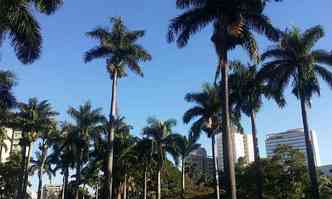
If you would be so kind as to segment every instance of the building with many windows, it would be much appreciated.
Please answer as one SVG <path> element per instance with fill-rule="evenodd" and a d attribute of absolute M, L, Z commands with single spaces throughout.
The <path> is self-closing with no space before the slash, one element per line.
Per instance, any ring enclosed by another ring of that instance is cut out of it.
<path fill-rule="evenodd" d="M 43 197 L 41 198 L 46 199 L 56 199 L 60 198 L 60 197 L 62 193 L 62 186 L 60 185 L 45 185 L 43 189 L 42 195 Z"/>
<path fill-rule="evenodd" d="M 234 147 L 233 153 L 235 163 L 236 162 L 240 159 L 242 159 L 247 163 L 253 162 L 254 160 L 254 152 L 252 135 L 250 134 L 245 134 L 238 132 L 233 128 L 232 130 Z M 216 144 L 215 149 L 217 158 L 218 168 L 219 170 L 223 170 L 223 152 L 222 133 L 216 135 Z"/>
<path fill-rule="evenodd" d="M 301 127 L 297 129 L 291 129 L 284 132 L 267 134 L 265 142 L 267 155 L 269 157 L 273 156 L 274 152 L 279 145 L 287 145 L 293 148 L 293 149 L 297 149 L 303 152 L 305 156 L 305 160 L 307 160 L 306 146 L 305 141 L 304 131 Z M 316 165 L 319 166 L 320 164 L 319 148 L 315 131 L 311 130 L 310 132 L 310 136 L 312 141 L 312 146 Z"/>
<path fill-rule="evenodd" d="M 186 162 L 192 164 L 195 168 L 204 173 L 209 175 L 213 175 L 214 171 L 213 159 L 212 157 L 208 157 L 206 150 L 202 147 L 199 148 L 191 153 L 189 155 L 186 159 Z"/>
<path fill-rule="evenodd" d="M 3 127 L 5 128 L 1 129 L 6 133 L 6 137 L 7 137 L 4 142 L 6 146 L 1 147 L 0 151 L 1 155 L 1 159 L 0 162 L 5 162 L 12 152 L 16 152 L 20 150 L 20 146 L 19 143 L 22 136 L 21 132 L 20 131 L 16 131 L 12 129 Z"/>

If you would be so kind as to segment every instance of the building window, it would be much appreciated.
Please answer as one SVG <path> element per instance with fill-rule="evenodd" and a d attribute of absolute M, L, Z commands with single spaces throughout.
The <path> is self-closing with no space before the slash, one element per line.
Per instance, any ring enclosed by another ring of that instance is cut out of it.
<path fill-rule="evenodd" d="M 332 169 L 330 169 L 329 172 L 332 173 Z"/>

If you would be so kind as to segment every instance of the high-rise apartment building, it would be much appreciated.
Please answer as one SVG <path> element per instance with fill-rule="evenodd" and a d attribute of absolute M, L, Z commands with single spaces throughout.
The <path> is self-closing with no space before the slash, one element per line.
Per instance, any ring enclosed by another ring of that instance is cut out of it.
<path fill-rule="evenodd" d="M 209 175 L 213 175 L 214 171 L 213 159 L 212 157 L 208 157 L 206 150 L 202 147 L 199 148 L 191 153 L 189 155 L 186 159 L 187 163 L 189 163 L 189 162 L 197 169 Z"/>
<path fill-rule="evenodd" d="M 4 142 L 6 146 L 7 147 L 2 147 L 0 150 L 1 155 L 1 159 L 0 162 L 5 162 L 10 155 L 11 152 L 19 151 L 20 150 L 20 146 L 19 143 L 22 136 L 21 132 L 20 131 L 16 131 L 12 129 L 3 127 L 3 129 L 6 134 L 7 140 L 6 138 Z"/>
<path fill-rule="evenodd" d="M 56 199 L 60 198 L 60 197 L 62 193 L 62 186 L 60 185 L 45 185 L 43 189 L 42 198 L 45 199 Z"/>
<path fill-rule="evenodd" d="M 305 140 L 304 131 L 301 127 L 297 129 L 291 129 L 284 132 L 267 134 L 265 142 L 267 155 L 269 157 L 273 156 L 274 152 L 279 145 L 287 145 L 295 149 L 299 150 L 303 152 L 305 157 L 305 160 L 307 160 L 306 145 Z M 312 146 L 316 165 L 319 166 L 320 164 L 320 160 L 319 149 L 316 135 L 315 131 L 311 130 L 310 132 L 310 136 L 312 141 Z"/>
<path fill-rule="evenodd" d="M 247 164 L 254 161 L 254 152 L 252 136 L 251 134 L 245 134 L 237 132 L 233 127 L 232 131 L 233 143 L 233 151 L 234 161 L 237 162 L 240 158 L 244 160 Z M 220 133 L 216 135 L 216 142 L 215 149 L 217 158 L 218 168 L 219 170 L 223 170 L 223 164 L 224 166 L 223 159 L 223 144 L 222 133 Z"/>

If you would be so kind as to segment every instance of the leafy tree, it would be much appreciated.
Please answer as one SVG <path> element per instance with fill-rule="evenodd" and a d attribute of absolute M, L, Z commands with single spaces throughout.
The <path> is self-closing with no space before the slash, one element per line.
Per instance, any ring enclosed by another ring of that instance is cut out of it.
<path fill-rule="evenodd" d="M 292 93 L 301 101 L 302 118 L 303 122 L 308 161 L 309 175 L 310 173 L 311 190 L 314 198 L 319 199 L 319 190 L 314 157 L 310 135 L 310 130 L 308 122 L 307 105 L 311 106 L 310 101 L 314 94 L 320 94 L 319 78 L 325 81 L 332 89 L 332 72 L 327 67 L 332 67 L 332 55 L 330 52 L 323 50 L 315 50 L 313 49 L 318 40 L 324 36 L 324 32 L 322 26 L 315 26 L 301 33 L 299 29 L 293 28 L 285 32 L 280 42 L 272 48 L 266 51 L 262 56 L 263 60 L 270 59 L 264 65 L 262 72 L 271 86 L 270 88 L 279 89 L 283 92 L 290 82 L 292 86 Z"/>
<path fill-rule="evenodd" d="M 176 40 L 179 47 L 184 47 L 188 42 L 190 37 L 212 23 L 214 32 L 211 39 L 214 44 L 219 63 L 217 68 L 216 77 L 222 74 L 223 96 L 222 104 L 223 114 L 224 144 L 228 150 L 224 150 L 224 157 L 226 160 L 225 170 L 229 179 L 229 188 L 232 198 L 236 199 L 236 184 L 234 167 L 230 127 L 229 94 L 228 87 L 228 62 L 227 53 L 239 45 L 247 51 L 251 59 L 258 59 L 258 46 L 254 37 L 253 31 L 266 35 L 270 40 L 278 40 L 279 33 L 272 25 L 269 18 L 263 12 L 265 8 L 266 1 L 256 0 L 241 0 L 237 1 L 229 0 L 218 1 L 214 0 L 179 0 L 175 2 L 178 9 L 185 10 L 182 14 L 172 19 L 169 26 L 168 37 L 169 42 Z"/>
<path fill-rule="evenodd" d="M 74 120 L 74 124 L 69 126 L 71 132 L 77 135 L 76 140 L 76 147 L 77 151 L 76 160 L 76 186 L 75 199 L 78 199 L 79 195 L 79 186 L 81 182 L 81 169 L 83 164 L 87 159 L 90 141 L 90 137 L 92 134 L 101 123 L 104 119 L 104 118 L 101 112 L 101 108 L 93 109 L 90 102 L 86 102 L 85 104 L 81 105 L 76 110 L 74 107 L 70 107 L 67 112 L 72 118 Z"/>
<path fill-rule="evenodd" d="M 256 184 L 258 193 L 257 198 L 263 198 L 263 183 L 263 176 L 260 164 L 260 160 L 258 143 L 257 134 L 256 119 L 256 115 L 262 107 L 264 97 L 270 98 L 272 97 L 277 103 L 280 107 L 284 106 L 285 102 L 284 98 L 279 90 L 272 90 L 265 82 L 260 76 L 256 65 L 250 65 L 246 67 L 239 61 L 234 61 L 230 63 L 230 68 L 232 68 L 232 73 L 229 78 L 230 90 L 232 100 L 234 103 L 235 109 L 243 113 L 251 119 L 252 133 L 254 149 L 254 153 L 255 165 L 257 166 L 255 179 L 257 180 Z"/>
<path fill-rule="evenodd" d="M 18 198 L 24 198 L 23 196 L 25 195 L 28 182 L 28 170 L 30 166 L 32 147 L 33 142 L 38 138 L 39 133 L 45 129 L 54 119 L 54 118 L 58 113 L 54 111 L 52 106 L 47 100 L 39 101 L 35 98 L 30 98 L 27 103 L 19 103 L 18 105 L 19 111 L 17 115 L 17 122 L 22 133 L 22 138 L 20 144 L 22 148 L 21 153 L 22 151 L 22 161 L 21 166 L 22 166 L 19 186 L 18 189 Z M 26 151 L 28 148 L 28 155 L 26 158 Z"/>
<path fill-rule="evenodd" d="M 10 40 L 13 47 L 19 60 L 24 64 L 28 64 L 39 58 L 41 50 L 42 38 L 39 24 L 34 15 L 32 10 L 34 10 L 47 15 L 53 14 L 56 10 L 62 6 L 63 2 L 62 0 L 46 0 L 48 1 L 40 0 L 1 0 L 0 13 L 0 45 L 7 35 Z"/>
<path fill-rule="evenodd" d="M 84 58 L 85 62 L 89 62 L 96 59 L 106 59 L 106 67 L 112 81 L 112 96 L 110 117 L 110 121 L 117 119 L 116 107 L 117 101 L 117 92 L 118 79 L 126 76 L 127 68 L 138 75 L 143 76 L 143 72 L 138 62 L 151 60 L 151 55 L 141 46 L 137 42 L 140 38 L 144 36 L 145 32 L 141 30 L 132 31 L 127 28 L 121 18 L 111 18 L 112 29 L 104 28 L 99 27 L 87 33 L 88 36 L 99 41 L 99 45 L 91 49 L 85 53 Z M 109 199 L 112 199 L 112 188 L 113 166 L 113 152 L 114 130 L 111 130 L 108 136 L 110 149 L 109 150 L 108 176 L 109 186 Z"/>
<path fill-rule="evenodd" d="M 14 95 L 12 90 L 16 83 L 16 79 L 15 74 L 9 71 L 0 70 L 0 108 L 1 112 L 5 112 L 7 110 L 15 107 L 16 103 L 16 99 Z"/>
<path fill-rule="evenodd" d="M 169 119 L 165 121 L 161 121 L 154 118 L 150 118 L 147 120 L 148 126 L 143 129 L 143 135 L 150 139 L 151 139 L 153 147 L 153 155 L 157 164 L 157 185 L 158 189 L 157 194 L 157 199 L 161 199 L 161 172 L 164 167 L 165 163 L 167 159 L 166 155 L 167 153 L 173 157 L 175 162 L 178 163 L 178 154 L 176 150 L 175 140 L 177 135 L 173 133 L 173 129 L 172 128 L 176 125 L 176 121 L 172 119 Z"/>

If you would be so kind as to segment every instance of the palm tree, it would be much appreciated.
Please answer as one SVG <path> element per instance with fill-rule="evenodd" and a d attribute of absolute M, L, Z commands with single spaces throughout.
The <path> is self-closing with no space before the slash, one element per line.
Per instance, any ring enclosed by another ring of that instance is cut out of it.
<path fill-rule="evenodd" d="M 16 99 L 14 95 L 12 90 L 14 86 L 16 83 L 16 79 L 15 75 L 11 72 L 10 71 L 6 71 L 0 70 L 0 110 L 2 110 L 4 111 L 15 107 L 16 103 Z"/>
<path fill-rule="evenodd" d="M 0 8 L 0 44 L 8 34 L 8 36 L 19 60 L 24 64 L 28 64 L 39 58 L 41 49 L 42 39 L 39 24 L 31 11 L 34 10 L 47 15 L 53 14 L 56 10 L 62 6 L 63 2 L 62 0 L 50 0 L 46 1 L 36 0 L 23 0 L 19 1 L 15 0 L 2 0 Z"/>
<path fill-rule="evenodd" d="M 172 155 L 176 164 L 178 161 L 178 154 L 176 151 L 176 146 L 175 142 L 177 134 L 173 134 L 173 130 L 172 128 L 176 125 L 176 121 L 173 119 L 169 119 L 165 121 L 161 121 L 154 118 L 148 118 L 147 123 L 149 124 L 143 130 L 143 135 L 150 139 L 151 139 L 153 147 L 153 154 L 158 165 L 158 170 L 157 174 L 158 180 L 157 184 L 158 188 L 157 193 L 157 199 L 161 199 L 161 172 L 167 159 L 166 154 Z"/>
<path fill-rule="evenodd" d="M 318 40 L 324 36 L 324 32 L 322 26 L 314 26 L 301 33 L 299 29 L 293 28 L 285 32 L 280 42 L 272 48 L 266 51 L 262 56 L 263 60 L 268 59 L 270 60 L 263 65 L 262 73 L 268 78 L 268 82 L 272 88 L 276 88 L 283 91 L 291 81 L 292 89 L 292 93 L 299 99 L 301 103 L 302 117 L 304 129 L 306 148 L 311 185 L 311 190 L 314 198 L 319 199 L 319 194 L 317 177 L 315 164 L 315 160 L 312 147 L 312 141 L 308 122 L 307 107 L 311 105 L 310 100 L 314 94 L 320 94 L 319 78 L 326 81 L 332 89 L 332 73 L 326 66 L 332 66 L 332 53 L 324 50 L 315 50 L 313 49 Z"/>
<path fill-rule="evenodd" d="M 81 167 L 83 163 L 87 158 L 89 148 L 90 138 L 93 133 L 96 129 L 101 123 L 104 119 L 104 118 L 101 112 L 102 110 L 101 108 L 93 109 L 90 102 L 87 102 L 82 105 L 80 105 L 78 109 L 73 108 L 75 107 L 70 107 L 67 112 L 71 117 L 74 121 L 74 125 L 70 125 L 69 128 L 70 131 L 77 135 L 77 146 L 76 171 L 76 181 L 75 198 L 78 199 L 79 195 L 79 186 L 81 182 Z"/>
<path fill-rule="evenodd" d="M 31 163 L 32 163 L 31 167 L 29 169 L 31 173 L 33 173 L 37 172 L 38 174 L 38 187 L 37 198 L 40 199 L 41 199 L 42 195 L 41 196 L 42 191 L 43 181 L 43 175 L 46 173 L 49 178 L 50 182 L 51 181 L 52 176 L 56 176 L 51 167 L 50 156 L 44 158 L 42 153 L 38 152 L 36 154 L 36 159 L 33 159 Z"/>
<path fill-rule="evenodd" d="M 20 178 L 20 185 L 18 189 L 18 194 L 17 198 L 20 199 L 24 198 L 26 191 L 28 180 L 28 170 L 30 166 L 32 147 L 33 142 L 38 138 L 38 134 L 48 126 L 54 119 L 54 117 L 59 114 L 54 111 L 51 105 L 47 100 L 39 101 L 35 98 L 28 99 L 28 103 L 19 103 L 18 105 L 19 111 L 17 115 L 17 122 L 20 126 L 20 129 L 22 133 L 22 138 L 20 142 L 22 148 L 21 153 L 22 151 L 22 172 Z M 28 147 L 28 155 L 26 158 L 26 151 Z"/>
<path fill-rule="evenodd" d="M 185 169 L 186 159 L 190 154 L 191 153 L 199 148 L 201 145 L 196 143 L 196 141 L 192 135 L 190 134 L 188 139 L 186 136 L 179 136 L 179 137 L 176 141 L 176 145 L 177 151 L 180 155 L 181 160 L 182 182 L 182 194 L 184 194 L 185 190 Z"/>
<path fill-rule="evenodd" d="M 138 75 L 143 76 L 143 72 L 138 62 L 151 60 L 151 55 L 141 46 L 137 42 L 138 39 L 144 36 L 145 32 L 141 30 L 132 31 L 127 28 L 121 18 L 111 18 L 111 23 L 113 23 L 112 29 L 104 28 L 97 28 L 85 34 L 90 37 L 99 41 L 100 44 L 86 52 L 84 56 L 84 60 L 86 63 L 96 59 L 106 59 L 106 67 L 112 81 L 112 93 L 110 117 L 110 121 L 117 119 L 116 107 L 117 101 L 117 87 L 119 78 L 126 76 L 127 68 Z M 108 170 L 109 192 L 109 199 L 112 199 L 112 186 L 113 164 L 113 149 L 112 144 L 114 140 L 114 130 L 111 129 L 108 137 L 110 148 L 108 158 L 109 156 Z"/>
<path fill-rule="evenodd" d="M 40 152 L 37 153 L 37 160 L 33 161 L 34 164 L 35 162 L 35 166 L 39 164 L 38 170 L 39 184 L 37 194 L 37 199 L 41 199 L 42 195 L 42 177 L 45 171 L 48 172 L 45 170 L 44 172 L 44 169 L 49 169 L 50 164 L 47 159 L 49 156 L 48 157 L 48 152 L 49 148 L 53 146 L 56 142 L 59 136 L 59 133 L 56 128 L 56 123 L 57 122 L 53 121 L 48 124 L 45 129 L 40 132 L 40 141 L 38 149 L 39 147 Z M 44 165 L 47 164 L 49 165 Z"/>
<path fill-rule="evenodd" d="M 143 199 L 147 199 L 147 195 L 148 189 L 147 185 L 148 175 L 149 170 L 153 169 L 152 168 L 153 160 L 153 147 L 152 142 L 151 140 L 147 138 L 143 138 L 143 139 L 137 142 L 136 149 L 139 163 L 144 169 L 144 190 Z"/>
<path fill-rule="evenodd" d="M 219 97 L 218 88 L 215 87 L 208 84 L 203 84 L 203 91 L 198 93 L 188 93 L 185 97 L 186 102 L 194 103 L 195 105 L 184 113 L 183 120 L 184 123 L 187 124 L 192 121 L 194 121 L 191 127 L 191 131 L 196 140 L 202 132 L 205 132 L 208 137 L 211 138 L 212 157 L 213 157 L 215 173 L 216 193 L 218 199 L 220 198 L 219 183 L 219 175 L 217 162 L 215 152 L 215 134 L 219 133 L 221 121 L 220 122 L 221 106 L 221 101 Z M 236 126 L 240 126 L 239 120 L 240 120 L 238 113 L 234 111 L 231 117 L 232 123 Z M 226 164 L 225 164 L 228 160 L 224 157 L 224 170 Z M 228 146 L 223 145 L 223 151 Z"/>
<path fill-rule="evenodd" d="M 268 86 L 260 76 L 258 73 L 257 66 L 253 65 L 245 66 L 239 61 L 234 61 L 229 64 L 232 69 L 232 73 L 229 78 L 230 90 L 231 95 L 234 102 L 235 109 L 242 112 L 246 115 L 251 118 L 252 133 L 254 149 L 254 156 L 256 168 L 256 172 L 257 199 L 263 199 L 263 175 L 260 163 L 259 149 L 258 144 L 256 122 L 256 114 L 261 108 L 263 104 L 263 97 L 271 98 L 272 97 L 277 103 L 280 107 L 283 107 L 285 103 L 283 96 L 279 90 L 274 91 L 270 88 Z"/>
<path fill-rule="evenodd" d="M 214 30 L 211 39 L 214 44 L 219 63 L 217 68 L 216 77 L 222 74 L 223 96 L 222 104 L 223 110 L 223 128 L 225 132 L 223 135 L 223 141 L 225 146 L 224 156 L 227 161 L 227 165 L 225 165 L 225 170 L 228 175 L 229 187 L 232 199 L 236 199 L 236 185 L 234 165 L 233 158 L 230 128 L 230 124 L 228 82 L 228 58 L 227 53 L 239 45 L 248 52 L 251 59 L 258 59 L 258 47 L 252 31 L 266 35 L 269 39 L 278 40 L 279 33 L 272 25 L 269 18 L 263 12 L 265 8 L 266 1 L 256 0 L 222 0 L 218 1 L 214 0 L 176 0 L 176 7 L 184 11 L 184 13 L 172 19 L 169 26 L 168 37 L 169 42 L 176 40 L 179 47 L 184 47 L 188 42 L 190 37 L 212 23 Z"/>

